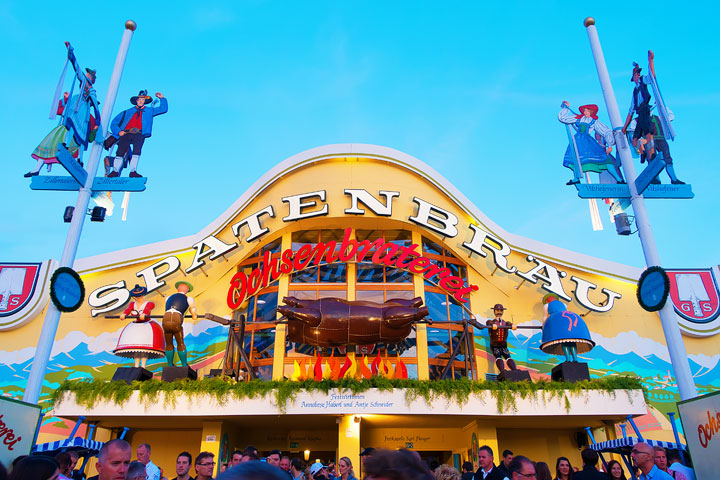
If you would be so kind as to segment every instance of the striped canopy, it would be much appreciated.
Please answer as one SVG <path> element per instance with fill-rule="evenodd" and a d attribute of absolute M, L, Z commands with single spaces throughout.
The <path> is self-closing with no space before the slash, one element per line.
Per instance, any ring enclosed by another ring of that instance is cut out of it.
<path fill-rule="evenodd" d="M 35 445 L 33 449 L 33 454 L 55 454 L 64 451 L 72 450 L 77 452 L 83 456 L 86 454 L 93 455 L 97 454 L 104 444 L 103 442 L 92 440 L 84 439 L 80 437 L 74 437 L 76 438 L 62 440 Z"/>
<path fill-rule="evenodd" d="M 596 443 L 590 446 L 591 449 L 600 452 L 623 454 L 629 454 L 633 446 L 641 441 L 637 437 L 630 437 Z M 678 443 L 646 439 L 643 441 L 653 447 L 658 446 L 665 448 L 665 449 L 686 451 L 686 445 Z"/>

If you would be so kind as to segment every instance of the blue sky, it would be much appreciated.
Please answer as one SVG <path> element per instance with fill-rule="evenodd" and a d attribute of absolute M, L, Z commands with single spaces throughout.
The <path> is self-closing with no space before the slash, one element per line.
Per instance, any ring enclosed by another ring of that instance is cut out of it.
<path fill-rule="evenodd" d="M 272 166 L 298 152 L 330 143 L 368 143 L 391 147 L 417 157 L 439 171 L 494 221 L 511 232 L 571 250 L 636 266 L 644 266 L 639 238 L 617 236 L 601 202 L 604 231 L 592 232 L 586 200 L 578 199 L 574 188 L 564 186 L 571 173 L 561 165 L 568 138 L 556 115 L 563 99 L 575 107 L 590 102 L 600 105 L 600 120 L 609 123 L 583 23 L 585 16 L 594 15 L 622 115 L 627 111 L 632 87 L 629 78 L 633 59 L 646 66 L 648 48 L 655 50 L 657 75 L 667 104 L 674 111 L 677 139 L 671 146 L 678 176 L 694 186 L 694 200 L 650 200 L 646 201 L 663 265 L 667 267 L 708 267 L 719 263 L 716 135 L 720 122 L 712 112 L 720 106 L 719 60 L 707 18 L 714 18 L 720 9 L 712 2 L 634 4 L 627 2 L 514 2 L 259 2 L 103 2 L 61 13 L 57 2 L 3 2 L 0 7 L 3 70 L 0 81 L 5 100 L 2 128 L 5 172 L 0 181 L 0 202 L 6 207 L 0 239 L 1 261 L 35 261 L 60 257 L 67 229 L 61 218 L 65 205 L 75 205 L 75 194 L 59 192 L 33 192 L 22 175 L 35 165 L 29 154 L 56 123 L 46 116 L 64 59 L 64 40 L 70 40 L 82 65 L 98 69 L 97 91 L 103 101 L 126 18 L 138 22 L 114 112 L 129 107 L 128 99 L 142 88 L 168 97 L 170 113 L 156 119 L 152 138 L 146 142 L 138 170 L 148 178 L 148 191 L 131 195 L 128 221 L 120 221 L 120 208 L 102 224 L 86 222 L 78 256 L 83 257 L 192 234 L 210 223 Z M 155 222 L 157 211 L 166 211 L 166 221 Z"/>

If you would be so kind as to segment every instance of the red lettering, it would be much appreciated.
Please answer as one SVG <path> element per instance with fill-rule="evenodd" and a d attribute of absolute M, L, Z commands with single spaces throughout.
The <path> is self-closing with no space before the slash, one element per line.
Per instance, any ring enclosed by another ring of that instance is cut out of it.
<path fill-rule="evenodd" d="M 464 283 L 462 279 L 456 276 L 447 276 L 440 279 L 438 283 L 440 287 L 451 292 L 462 287 Z"/>
<path fill-rule="evenodd" d="M 289 274 L 293 269 L 293 253 L 292 249 L 288 249 L 283 251 L 281 256 L 281 260 L 282 264 L 281 263 L 280 269 L 282 274 Z"/>
<path fill-rule="evenodd" d="M 352 230 L 351 228 L 346 228 L 344 234 L 344 238 L 341 245 L 339 253 L 339 257 L 340 261 L 345 262 L 351 260 L 355 255 L 357 251 L 358 247 L 357 241 L 350 238 Z M 352 246 L 352 250 L 348 253 L 347 251 L 350 246 Z"/>
<path fill-rule="evenodd" d="M 8 427 L 2 419 L 4 415 L 0 415 L 0 437 L 5 436 L 3 443 L 8 446 L 8 450 L 13 450 L 14 445 L 22 439 L 22 437 L 15 437 L 14 430 Z"/>
<path fill-rule="evenodd" d="M 264 289 L 268 284 L 268 277 L 270 277 L 270 282 L 274 282 L 279 277 L 280 273 L 278 266 L 278 258 L 271 258 L 271 252 L 267 251 L 264 254 L 262 265 L 262 286 Z"/>
<path fill-rule="evenodd" d="M 437 276 L 438 286 L 449 293 L 460 302 L 465 303 L 469 300 L 461 297 L 479 289 L 475 284 L 463 288 L 464 282 L 460 277 L 453 275 L 451 270 L 434 263 L 431 259 L 422 256 L 418 250 L 418 245 L 402 246 L 390 242 L 386 243 L 380 238 L 373 241 L 364 240 L 360 242 L 351 238 L 352 228 L 347 228 L 344 232 L 344 237 L 339 250 L 335 251 L 337 244 L 334 240 L 326 243 L 320 242 L 314 247 L 305 244 L 295 253 L 290 249 L 284 250 L 279 257 L 273 257 L 270 252 L 265 252 L 259 265 L 248 274 L 239 271 L 232 277 L 227 297 L 227 305 L 233 310 L 239 308 L 246 298 L 277 280 L 281 274 L 287 274 L 304 269 L 312 262 L 318 265 L 324 260 L 328 263 L 352 261 L 356 256 L 358 262 L 362 262 L 369 253 L 374 250 L 371 260 L 373 263 L 407 270 L 414 274 L 421 274 L 427 279 Z M 720 413 L 717 420 L 709 418 L 708 428 L 720 429 Z"/>
<path fill-rule="evenodd" d="M 392 259 L 397 252 L 399 248 L 398 246 L 392 243 L 386 243 L 376 251 L 372 258 L 372 262 L 378 264 L 383 264 L 387 266 L 392 266 L 395 264 L 395 260 Z M 387 249 L 388 251 L 382 259 L 381 256 Z"/>
<path fill-rule="evenodd" d="M 405 269 L 408 268 L 408 264 L 401 263 L 409 256 L 414 256 L 419 257 L 420 253 L 416 251 L 418 244 L 413 244 L 408 247 L 401 247 L 401 252 L 395 264 L 397 268 Z"/>
<path fill-rule="evenodd" d="M 699 425 L 698 426 L 698 433 L 700 444 L 701 444 L 703 448 L 707 448 L 708 442 L 708 437 L 703 425 L 701 424 Z"/>
<path fill-rule="evenodd" d="M 316 247 L 313 251 L 314 261 L 315 265 L 319 265 L 322 261 L 322 257 L 326 255 L 326 263 L 332 263 L 337 261 L 338 257 L 335 251 L 336 243 L 335 241 L 331 241 L 326 244 L 322 242 L 319 242 Z"/>
<path fill-rule="evenodd" d="M 431 264 L 431 260 L 425 257 L 419 257 L 414 259 L 410 262 L 408 266 L 408 270 L 412 273 L 421 274 L 426 267 Z M 416 267 L 420 267 L 419 269 Z"/>
<path fill-rule="evenodd" d="M 251 296 L 257 292 L 260 288 L 262 283 L 262 274 L 259 268 L 256 268 L 251 271 L 247 283 L 247 296 Z"/>
<path fill-rule="evenodd" d="M 468 303 L 468 299 L 462 298 L 464 296 L 468 294 L 472 291 L 476 291 L 480 288 L 475 285 L 471 285 L 469 286 L 464 288 L 458 289 L 454 294 L 453 292 L 453 297 L 460 302 L 464 303 Z"/>
<path fill-rule="evenodd" d="M 369 251 L 374 248 L 379 249 L 383 247 L 384 243 L 382 239 L 378 239 L 371 243 L 367 239 L 358 243 L 363 248 L 359 251 L 357 261 L 362 262 Z"/>
<path fill-rule="evenodd" d="M 432 264 L 427 267 L 424 273 L 424 278 L 430 280 L 433 276 L 437 275 L 441 278 L 451 275 L 452 272 L 448 268 L 442 267 L 436 264 Z"/>
<path fill-rule="evenodd" d="M 312 261 L 312 257 L 311 255 L 312 251 L 312 247 L 309 245 L 302 245 L 296 254 L 294 260 L 294 267 L 296 271 L 300 271 Z"/>
<path fill-rule="evenodd" d="M 243 272 L 238 272 L 231 278 L 230 287 L 227 298 L 227 304 L 232 311 L 240 307 L 246 296 L 247 278 Z"/>

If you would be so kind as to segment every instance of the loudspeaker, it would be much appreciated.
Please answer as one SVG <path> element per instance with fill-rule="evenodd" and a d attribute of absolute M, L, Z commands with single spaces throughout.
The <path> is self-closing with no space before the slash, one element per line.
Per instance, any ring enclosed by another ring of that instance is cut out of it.
<path fill-rule="evenodd" d="M 153 376 L 152 372 L 140 367 L 120 367 L 116 369 L 115 373 L 112 378 L 112 381 L 124 381 L 129 384 L 133 381 L 145 381 L 151 379 Z"/>
<path fill-rule="evenodd" d="M 193 380 L 197 380 L 197 372 L 188 366 L 182 366 L 178 367 L 164 367 L 162 371 L 162 381 L 169 382 L 180 379 L 185 379 L 187 378 Z"/>
<path fill-rule="evenodd" d="M 576 432 L 575 437 L 576 443 L 579 450 L 582 450 L 584 447 L 589 446 L 588 437 L 586 432 L 584 431 L 578 431 L 580 432 Z"/>
<path fill-rule="evenodd" d="M 498 374 L 497 379 L 498 382 L 502 381 L 515 382 L 524 381 L 526 380 L 530 382 L 531 378 L 528 371 L 524 370 L 503 370 Z"/>
<path fill-rule="evenodd" d="M 551 379 L 554 381 L 562 381 L 574 383 L 575 382 L 590 379 L 588 366 L 586 363 L 576 362 L 564 362 L 552 368 L 551 375 Z"/>

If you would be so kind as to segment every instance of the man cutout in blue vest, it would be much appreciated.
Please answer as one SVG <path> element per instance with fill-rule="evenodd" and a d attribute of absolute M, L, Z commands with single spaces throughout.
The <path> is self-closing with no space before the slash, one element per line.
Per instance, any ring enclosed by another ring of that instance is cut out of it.
<path fill-rule="evenodd" d="M 197 321 L 197 310 L 195 304 L 194 298 L 187 295 L 194 288 L 189 282 L 181 281 L 175 282 L 176 293 L 168 297 L 166 301 L 166 310 L 162 322 L 162 326 L 165 338 L 165 353 L 167 360 L 168 366 L 174 366 L 174 354 L 173 337 L 177 345 L 178 355 L 182 366 L 188 366 L 187 360 L 187 356 L 182 325 L 185 314 L 189 308 L 193 320 Z"/>
<path fill-rule="evenodd" d="M 153 101 L 151 96 L 147 95 L 147 90 L 141 90 L 138 95 L 131 97 L 130 102 L 135 106 L 122 112 L 115 116 L 110 126 L 112 133 L 117 139 L 117 148 L 113 171 L 107 177 L 118 177 L 123 158 L 132 144 L 132 156 L 130 160 L 130 172 L 129 177 L 143 177 L 136 172 L 144 141 L 152 135 L 153 117 L 168 112 L 167 100 L 160 91 L 155 94 L 159 101 L 159 107 L 154 107 L 146 103 Z"/>

